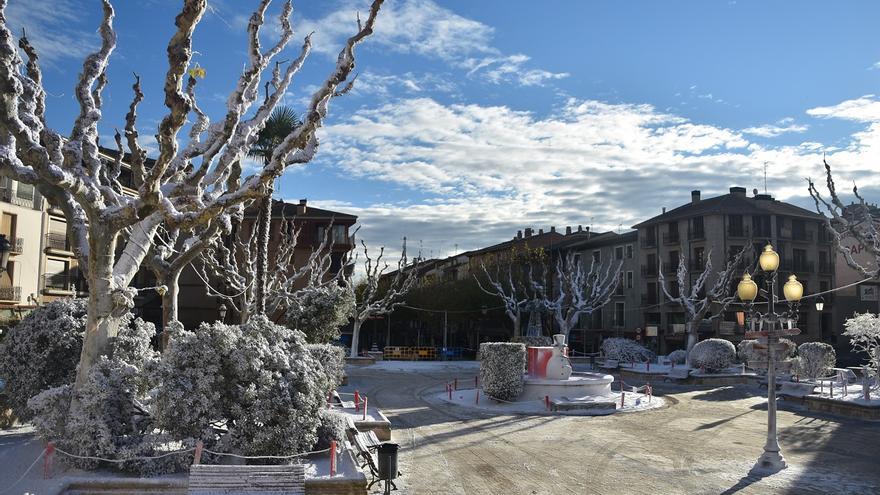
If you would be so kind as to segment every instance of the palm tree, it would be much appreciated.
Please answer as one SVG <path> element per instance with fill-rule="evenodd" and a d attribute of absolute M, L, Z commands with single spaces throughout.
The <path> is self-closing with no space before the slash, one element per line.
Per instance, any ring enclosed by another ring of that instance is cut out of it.
<path fill-rule="evenodd" d="M 251 148 L 248 155 L 253 158 L 263 159 L 264 164 L 268 164 L 276 147 L 298 126 L 302 123 L 295 111 L 290 107 L 282 105 L 276 108 L 267 120 L 264 128 L 259 132 L 257 140 Z M 266 308 L 266 276 L 268 268 L 268 248 L 271 219 L 272 195 L 275 183 L 271 183 L 268 188 L 259 209 L 258 222 L 258 243 L 256 275 L 256 310 L 258 314 L 265 314 Z"/>

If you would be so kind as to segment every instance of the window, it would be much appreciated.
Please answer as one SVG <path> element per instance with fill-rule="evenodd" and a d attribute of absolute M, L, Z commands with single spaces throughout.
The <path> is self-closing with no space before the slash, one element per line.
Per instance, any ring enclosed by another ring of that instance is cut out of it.
<path fill-rule="evenodd" d="M 18 182 L 17 187 L 16 196 L 22 199 L 29 200 L 33 201 L 35 197 L 35 190 L 33 185 L 20 182 Z"/>
<path fill-rule="evenodd" d="M 17 216 L 14 214 L 6 213 L 4 212 L 0 221 L 0 234 L 5 235 L 8 241 L 14 245 L 15 241 L 16 227 L 16 222 Z"/>
<path fill-rule="evenodd" d="M 332 225 L 332 239 L 334 244 L 348 244 L 347 234 L 347 230 L 346 226 L 342 225 Z"/>
<path fill-rule="evenodd" d="M 796 219 L 792 219 L 791 223 L 792 227 L 792 235 L 793 239 L 800 240 L 807 240 L 806 223 L 802 220 Z"/>
<path fill-rule="evenodd" d="M 738 214 L 729 215 L 728 234 L 732 236 L 744 236 L 743 216 Z"/>
<path fill-rule="evenodd" d="M 634 288 L 634 275 L 633 271 L 628 271 L 626 274 L 626 289 L 630 289 Z"/>
<path fill-rule="evenodd" d="M 628 259 L 632 259 L 633 257 L 633 246 L 631 245 L 627 245 L 626 248 L 626 258 Z"/>
<path fill-rule="evenodd" d="M 623 272 L 619 272 L 618 275 L 618 282 L 615 290 L 615 294 L 618 295 L 623 295 L 623 293 L 625 286 L 625 275 Z"/>
<path fill-rule="evenodd" d="M 594 329 L 599 329 L 603 328 L 603 317 L 602 310 L 598 309 L 592 313 L 592 317 L 591 328 Z"/>
<path fill-rule="evenodd" d="M 594 250 L 592 254 L 593 261 L 596 265 L 597 264 L 601 263 L 601 251 L 597 250 Z"/>
<path fill-rule="evenodd" d="M 54 249 L 62 250 L 66 251 L 69 250 L 67 240 L 67 225 L 65 221 L 53 218 L 50 218 L 48 232 L 46 235 L 47 239 L 47 247 Z"/>
<path fill-rule="evenodd" d="M 771 221 L 770 216 L 766 215 L 759 215 L 757 216 L 753 216 L 752 219 L 753 235 L 756 237 L 762 237 L 767 238 L 771 237 Z"/>
<path fill-rule="evenodd" d="M 45 288 L 59 290 L 70 290 L 70 281 L 68 271 L 69 266 L 67 261 L 54 259 L 47 259 L 45 279 Z"/>
<path fill-rule="evenodd" d="M 692 230 L 695 235 L 702 235 L 704 231 L 703 218 L 702 216 L 692 218 Z"/>
<path fill-rule="evenodd" d="M 615 326 L 620 327 L 624 326 L 625 316 L 625 303 L 621 302 L 616 302 L 615 307 L 614 320 Z"/>
<path fill-rule="evenodd" d="M 624 257 L 624 248 L 621 246 L 615 248 L 615 259 L 618 260 L 622 260 Z"/>
<path fill-rule="evenodd" d="M 672 270 L 676 270 L 680 262 L 679 253 L 678 251 L 670 251 L 669 254 L 669 259 L 670 269 Z"/>
<path fill-rule="evenodd" d="M 705 248 L 701 247 L 694 248 L 693 262 L 694 266 L 693 268 L 697 270 L 702 270 L 705 266 Z"/>

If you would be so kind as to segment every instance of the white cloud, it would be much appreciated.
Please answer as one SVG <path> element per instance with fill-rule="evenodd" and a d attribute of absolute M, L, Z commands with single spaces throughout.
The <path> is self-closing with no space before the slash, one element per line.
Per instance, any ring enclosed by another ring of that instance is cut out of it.
<path fill-rule="evenodd" d="M 547 81 L 567 77 L 568 73 L 556 73 L 541 69 L 530 68 L 523 65 L 530 58 L 522 54 L 506 55 L 492 45 L 493 28 L 478 21 L 466 18 L 438 5 L 433 0 L 404 0 L 384 4 L 378 17 L 369 44 L 398 53 L 413 54 L 444 61 L 455 67 L 469 70 L 471 75 L 483 77 L 492 83 L 511 82 L 526 86 L 544 85 Z M 300 32 L 314 32 L 313 45 L 316 52 L 335 57 L 345 39 L 355 31 L 358 7 L 345 7 L 317 20 L 301 19 L 296 26 Z M 366 12 L 366 5 L 361 5 L 360 12 Z"/>
<path fill-rule="evenodd" d="M 20 35 L 22 27 L 26 30 L 27 36 L 45 65 L 51 65 L 67 57 L 81 59 L 98 46 L 98 38 L 93 25 L 90 30 L 79 29 L 77 25 L 83 14 L 82 7 L 69 0 L 55 0 L 51 2 L 26 0 L 11 0 L 5 11 L 8 25 L 15 35 Z M 100 4 L 91 4 L 94 11 L 100 15 Z"/>
<path fill-rule="evenodd" d="M 836 105 L 831 106 L 811 108 L 806 111 L 807 114 L 818 118 L 833 118 L 857 121 L 860 122 L 880 122 L 880 102 L 875 95 L 871 94 L 854 99 L 847 100 Z"/>
<path fill-rule="evenodd" d="M 793 119 L 789 118 L 785 118 L 780 120 L 777 125 L 767 124 L 759 126 L 745 128 L 741 132 L 765 138 L 771 138 L 779 136 L 783 134 L 792 133 L 803 133 L 809 129 L 808 125 L 798 124 L 793 124 Z"/>

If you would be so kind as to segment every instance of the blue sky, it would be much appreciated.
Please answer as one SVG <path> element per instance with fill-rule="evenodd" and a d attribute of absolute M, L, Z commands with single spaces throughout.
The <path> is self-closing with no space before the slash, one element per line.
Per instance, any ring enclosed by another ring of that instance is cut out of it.
<path fill-rule="evenodd" d="M 519 229 L 584 224 L 599 229 L 625 227 L 688 200 L 690 189 L 702 189 L 705 196 L 724 192 L 732 185 L 761 189 L 764 162 L 768 162 L 768 189 L 776 196 L 808 207 L 804 176 L 819 176 L 823 151 L 845 180 L 855 179 L 874 201 L 880 188 L 880 98 L 880 29 L 880 2 L 759 1 L 474 1 L 386 0 L 373 37 L 359 47 L 356 90 L 333 102 L 318 158 L 308 166 L 287 172 L 278 186 L 278 197 L 298 199 L 360 215 L 363 226 L 360 235 L 370 243 L 394 245 L 405 235 L 435 257 L 508 239 Z M 102 130 L 109 146 L 114 127 L 121 127 L 131 96 L 132 71 L 141 74 L 146 98 L 141 106 L 140 132 L 148 149 L 156 149 L 150 137 L 163 113 L 161 86 L 165 68 L 165 48 L 179 1 L 116 2 L 119 43 L 111 62 Z M 16 32 L 23 25 L 43 56 L 51 126 L 67 131 L 77 108 L 71 92 L 84 55 L 97 44 L 100 2 L 80 0 L 10 0 L 7 15 Z M 217 119 L 245 61 L 245 29 L 254 1 L 209 0 L 212 9 L 197 28 L 195 61 L 208 71 L 198 90 L 201 107 Z M 355 11 L 366 12 L 366 2 L 295 1 L 295 38 L 284 58 L 295 58 L 305 32 L 316 30 L 314 51 L 285 101 L 301 109 L 313 86 L 330 71 L 343 38 L 355 31 Z M 276 37 L 273 18 L 265 28 L 265 40 Z"/>

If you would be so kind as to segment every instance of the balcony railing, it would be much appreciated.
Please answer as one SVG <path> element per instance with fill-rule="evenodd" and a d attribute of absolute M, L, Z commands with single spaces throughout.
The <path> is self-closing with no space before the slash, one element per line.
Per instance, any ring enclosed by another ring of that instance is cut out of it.
<path fill-rule="evenodd" d="M 674 245 L 680 243 L 680 237 L 677 231 L 673 233 L 665 233 L 662 235 L 663 245 Z"/>
<path fill-rule="evenodd" d="M 688 240 L 698 240 L 705 239 L 705 230 L 688 230 L 687 237 L 688 235 Z"/>
<path fill-rule="evenodd" d="M 673 262 L 665 262 L 662 264 L 662 268 L 664 275 L 672 275 L 677 273 L 678 265 L 679 267 L 679 262 L 671 263 Z"/>
<path fill-rule="evenodd" d="M 807 261 L 801 261 L 797 262 L 790 260 L 784 260 L 780 263 L 782 272 L 786 272 L 803 273 L 808 274 L 815 273 L 815 266 L 813 262 Z"/>
<path fill-rule="evenodd" d="M 644 238 L 640 239 L 640 246 L 643 248 L 653 248 L 657 247 L 657 239 L 655 238 Z"/>
<path fill-rule="evenodd" d="M 16 237 L 12 243 L 12 248 L 11 253 L 14 254 L 20 254 L 23 252 L 24 244 L 24 238 Z"/>
<path fill-rule="evenodd" d="M 811 231 L 782 231 L 778 232 L 778 239 L 797 241 L 808 242 L 812 242 L 814 238 L 814 233 Z"/>
<path fill-rule="evenodd" d="M 73 278 L 68 273 L 61 273 L 57 274 L 47 274 L 43 275 L 43 289 L 59 291 L 72 292 L 76 290 L 75 284 Z"/>
<path fill-rule="evenodd" d="M 52 249 L 64 251 L 70 251 L 70 245 L 67 238 L 66 234 L 50 232 L 46 234 L 46 247 Z"/>
<path fill-rule="evenodd" d="M 0 200 L 19 206 L 32 209 L 35 208 L 35 196 L 29 197 L 19 197 L 11 188 L 5 187 L 0 189 Z"/>
<path fill-rule="evenodd" d="M 748 227 L 738 226 L 740 227 L 734 226 L 728 226 L 727 233 L 728 237 L 733 238 L 748 238 L 750 235 Z"/>
<path fill-rule="evenodd" d="M 658 267 L 655 265 L 641 265 L 641 275 L 645 277 L 655 277 L 659 274 L 657 273 Z"/>
<path fill-rule="evenodd" d="M 19 302 L 21 299 L 21 287 L 17 286 L 11 287 L 0 287 L 0 300 L 6 301 L 10 301 Z"/>

